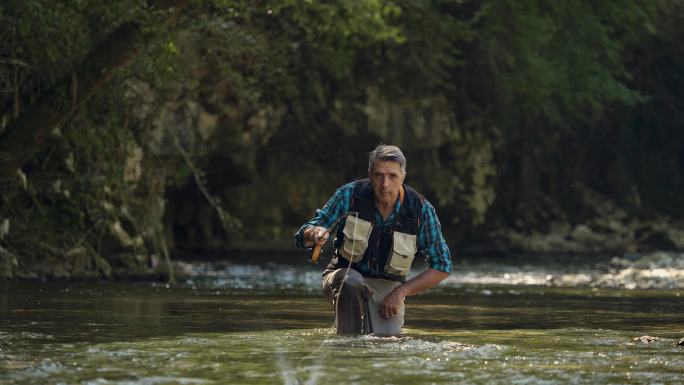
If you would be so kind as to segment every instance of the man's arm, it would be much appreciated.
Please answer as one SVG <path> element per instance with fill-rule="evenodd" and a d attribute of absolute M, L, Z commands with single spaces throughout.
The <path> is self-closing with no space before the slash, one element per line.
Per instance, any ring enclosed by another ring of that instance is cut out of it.
<path fill-rule="evenodd" d="M 398 313 L 404 301 L 405 297 L 418 294 L 436 285 L 443 280 L 448 277 L 448 273 L 430 268 L 420 274 L 400 285 L 387 295 L 381 304 L 379 310 L 383 318 L 390 318 Z"/>
<path fill-rule="evenodd" d="M 388 318 L 397 314 L 400 309 L 405 297 L 418 294 L 436 285 L 447 277 L 452 268 L 450 252 L 441 232 L 441 225 L 433 207 L 429 202 L 425 202 L 422 209 L 421 218 L 421 225 L 419 229 L 417 243 L 419 254 L 425 255 L 428 269 L 415 277 L 398 286 L 384 298 L 379 310 L 383 318 Z"/>
<path fill-rule="evenodd" d="M 333 195 L 324 206 L 323 208 L 317 210 L 313 218 L 300 227 L 294 236 L 296 247 L 301 248 L 310 247 L 316 244 L 323 245 L 328 238 L 329 234 L 326 230 L 341 216 L 345 214 L 349 209 L 353 189 L 354 181 L 337 189 Z"/>

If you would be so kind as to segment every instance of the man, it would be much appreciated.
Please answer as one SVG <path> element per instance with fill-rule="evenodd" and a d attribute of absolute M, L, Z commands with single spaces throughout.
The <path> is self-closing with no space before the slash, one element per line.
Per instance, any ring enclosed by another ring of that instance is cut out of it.
<path fill-rule="evenodd" d="M 420 293 L 434 286 L 447 277 L 451 269 L 450 253 L 441 233 L 440 224 L 434 209 L 424 197 L 408 186 L 403 184 L 406 174 L 406 160 L 399 147 L 380 144 L 369 154 L 368 179 L 351 182 L 339 188 L 322 209 L 317 210 L 314 217 L 300 228 L 295 235 L 296 245 L 301 248 L 323 245 L 328 240 L 330 227 L 339 221 L 334 244 L 336 250 L 322 277 L 323 291 L 335 309 L 335 322 L 338 334 L 357 333 L 383 335 L 399 335 L 404 322 L 404 297 Z M 410 279 L 406 280 L 413 258 L 418 255 L 425 257 L 429 269 Z"/>

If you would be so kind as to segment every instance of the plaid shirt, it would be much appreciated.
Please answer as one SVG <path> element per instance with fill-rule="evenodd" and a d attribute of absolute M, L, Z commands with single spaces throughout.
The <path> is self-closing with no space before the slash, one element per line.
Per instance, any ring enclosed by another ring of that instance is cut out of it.
<path fill-rule="evenodd" d="M 441 232 L 441 226 L 433 206 L 426 199 L 422 205 L 420 225 L 417 237 L 417 244 L 418 252 L 426 255 L 426 262 L 429 267 L 439 271 L 450 273 L 452 266 L 450 252 Z M 351 182 L 337 189 L 322 209 L 317 209 L 314 217 L 303 225 L 294 235 L 295 243 L 298 248 L 305 248 L 303 236 L 304 230 L 314 225 L 329 228 L 339 217 L 348 214 L 355 182 Z M 394 210 L 385 221 L 379 211 L 375 212 L 376 224 L 380 226 L 389 226 L 393 224 L 400 207 L 400 202 L 398 198 Z M 344 226 L 344 220 L 341 220 L 339 226 Z"/>

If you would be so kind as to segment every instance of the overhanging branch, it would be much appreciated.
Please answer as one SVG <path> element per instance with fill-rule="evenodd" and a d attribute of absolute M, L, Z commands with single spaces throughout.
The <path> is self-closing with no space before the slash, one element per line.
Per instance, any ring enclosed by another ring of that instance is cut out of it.
<path fill-rule="evenodd" d="M 0 137 L 0 181 L 12 178 L 21 167 L 32 158 L 52 131 L 68 118 L 73 112 L 77 110 L 112 78 L 114 70 L 129 65 L 139 52 L 142 46 L 151 36 L 143 32 L 143 26 L 138 22 L 133 21 L 122 24 L 106 37 L 104 41 L 87 54 L 83 60 L 50 87 L 14 121 L 10 122 Z M 164 20 L 175 17 L 181 9 L 187 5 L 187 0 L 156 1 L 154 8 L 167 11 Z"/>

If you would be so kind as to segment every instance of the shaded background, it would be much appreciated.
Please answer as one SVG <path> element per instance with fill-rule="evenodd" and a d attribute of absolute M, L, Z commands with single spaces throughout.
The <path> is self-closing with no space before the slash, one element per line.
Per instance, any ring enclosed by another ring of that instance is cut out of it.
<path fill-rule="evenodd" d="M 401 146 L 408 159 L 408 181 L 436 206 L 446 237 L 456 257 L 515 253 L 584 254 L 684 249 L 684 202 L 681 197 L 684 173 L 683 46 L 684 6 L 680 0 L 626 1 L 366 1 L 315 2 L 311 1 L 93 1 L 9 0 L 0 7 L 0 143 L 0 277 L 134 277 L 169 276 L 169 259 L 249 251 L 282 254 L 293 250 L 292 234 L 341 184 L 366 175 L 368 151 L 381 142 Z M 51 120 L 31 109 L 48 96 Z M 108 72 L 110 77 L 88 88 L 88 81 Z M 5 160 L 29 152 L 19 164 Z M 27 134 L 32 141 L 13 140 Z"/>

